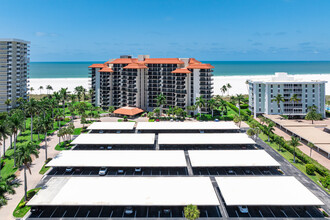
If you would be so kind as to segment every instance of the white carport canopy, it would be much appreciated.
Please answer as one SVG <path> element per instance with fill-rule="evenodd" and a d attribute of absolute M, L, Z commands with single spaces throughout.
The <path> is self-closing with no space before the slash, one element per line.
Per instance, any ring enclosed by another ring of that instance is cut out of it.
<path fill-rule="evenodd" d="M 153 145 L 154 143 L 155 135 L 153 134 L 135 134 L 131 133 L 133 134 L 82 134 L 77 137 L 71 144 L 93 145 L 124 145 L 132 145 L 136 144 Z"/>
<path fill-rule="evenodd" d="M 87 129 L 90 130 L 120 130 L 133 130 L 134 128 L 135 122 L 94 122 L 94 123 L 90 125 Z"/>
<path fill-rule="evenodd" d="M 185 206 L 190 204 L 208 206 L 217 206 L 219 203 L 210 179 L 206 177 L 118 177 L 115 178 L 111 177 L 53 177 L 45 185 L 28 203 L 29 206 L 81 206 L 85 205 L 96 206 L 162 206 Z"/>
<path fill-rule="evenodd" d="M 230 206 L 248 205 L 255 206 L 311 206 L 324 205 L 322 202 L 295 178 L 290 176 L 271 176 L 267 177 L 215 177 L 226 204 Z"/>
<path fill-rule="evenodd" d="M 139 130 L 156 130 L 154 131 L 161 130 L 239 130 L 239 127 L 232 122 L 153 122 L 155 123 L 147 122 L 138 122 L 137 125 L 136 129 Z"/>
<path fill-rule="evenodd" d="M 281 165 L 264 150 L 218 150 L 205 150 L 201 151 L 195 150 L 189 150 L 188 152 L 191 163 L 193 167 L 278 167 Z"/>
<path fill-rule="evenodd" d="M 116 151 L 108 150 L 110 151 L 100 150 L 91 151 L 89 150 L 76 150 L 72 151 L 63 151 L 52 159 L 47 165 L 51 167 L 186 167 L 186 161 L 185 156 L 183 151 L 164 151 L 142 150 L 124 150 Z"/>
<path fill-rule="evenodd" d="M 187 145 L 185 144 L 194 145 L 204 145 L 213 144 L 217 145 L 244 144 L 255 144 L 255 141 L 254 141 L 245 134 L 243 133 L 187 133 L 167 133 L 165 134 L 159 134 L 158 141 L 159 145 Z"/>

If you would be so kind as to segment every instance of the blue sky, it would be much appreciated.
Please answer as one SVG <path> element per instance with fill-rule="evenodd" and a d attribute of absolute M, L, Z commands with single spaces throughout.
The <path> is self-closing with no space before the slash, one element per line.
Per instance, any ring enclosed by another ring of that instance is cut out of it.
<path fill-rule="evenodd" d="M 117 57 L 122 54 L 130 54 L 135 56 L 139 54 L 149 54 L 153 57 L 194 57 L 201 60 L 330 60 L 330 0 L 177 0 L 127 0 L 123 1 L 99 0 L 0 0 L 0 38 L 19 38 L 31 41 L 31 61 L 100 61 Z"/>

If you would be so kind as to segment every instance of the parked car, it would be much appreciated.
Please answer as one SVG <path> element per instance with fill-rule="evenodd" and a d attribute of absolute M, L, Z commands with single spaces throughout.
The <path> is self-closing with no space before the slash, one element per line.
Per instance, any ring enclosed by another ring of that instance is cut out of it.
<path fill-rule="evenodd" d="M 265 175 L 271 175 L 271 172 L 268 170 L 264 170 L 261 172 Z"/>
<path fill-rule="evenodd" d="M 66 173 L 69 173 L 73 171 L 73 168 L 71 167 L 67 167 L 65 170 Z"/>
<path fill-rule="evenodd" d="M 112 150 L 112 146 L 107 146 L 107 150 Z"/>
<path fill-rule="evenodd" d="M 124 170 L 123 169 L 119 169 L 118 171 L 117 169 L 117 174 L 124 174 Z"/>
<path fill-rule="evenodd" d="M 227 173 L 230 175 L 235 175 L 236 174 L 234 170 L 230 169 L 226 171 L 228 172 Z"/>
<path fill-rule="evenodd" d="M 251 170 L 247 169 L 246 170 L 245 168 L 244 173 L 250 175 L 252 174 Z"/>
<path fill-rule="evenodd" d="M 104 150 L 105 149 L 104 146 L 100 146 L 99 148 L 100 150 Z"/>
<path fill-rule="evenodd" d="M 248 213 L 248 207 L 246 206 L 238 206 L 240 212 L 243 213 Z"/>
<path fill-rule="evenodd" d="M 101 167 L 99 171 L 99 175 L 101 176 L 105 176 L 107 172 L 107 168 L 105 167 Z"/>
<path fill-rule="evenodd" d="M 99 130 L 100 135 L 101 134 L 105 132 L 103 130 Z"/>
<path fill-rule="evenodd" d="M 130 215 L 133 214 L 134 210 L 133 211 L 133 207 L 125 207 L 124 212 L 126 215 Z"/>
<path fill-rule="evenodd" d="M 135 172 L 141 172 L 143 170 L 140 168 L 135 168 Z"/>

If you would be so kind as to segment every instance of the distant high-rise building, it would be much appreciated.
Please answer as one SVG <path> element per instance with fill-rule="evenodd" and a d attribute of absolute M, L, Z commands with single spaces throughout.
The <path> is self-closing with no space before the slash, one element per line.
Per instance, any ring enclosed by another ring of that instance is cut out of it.
<path fill-rule="evenodd" d="M 201 96 L 207 101 L 211 99 L 213 87 L 212 76 L 214 67 L 209 64 L 205 64 L 198 61 L 193 58 L 150 58 L 149 55 L 139 55 L 137 59 L 130 56 L 122 56 L 117 59 L 113 59 L 101 64 L 94 64 L 90 66 L 91 82 L 91 86 L 94 91 L 94 95 L 91 102 L 96 106 L 106 107 L 108 106 L 123 107 L 127 106 L 140 108 L 151 112 L 157 105 L 157 96 L 162 93 L 166 99 L 166 104 L 162 107 L 167 108 L 176 106 L 183 108 L 194 105 L 196 98 Z M 203 108 L 201 112 L 207 112 L 208 108 Z"/>
<path fill-rule="evenodd" d="M 255 117 L 259 114 L 277 115 L 281 114 L 289 116 L 300 116 L 302 117 L 306 115 L 308 111 L 308 107 L 314 105 L 317 107 L 317 111 L 325 118 L 325 85 L 326 81 L 315 80 L 309 81 L 296 79 L 286 73 L 275 73 L 275 77 L 268 79 L 259 79 L 249 80 L 249 108 Z M 280 107 L 274 99 L 279 93 L 284 97 L 284 102 L 280 101 Z M 296 101 L 292 100 L 293 95 L 296 95 Z"/>
<path fill-rule="evenodd" d="M 16 39 L 0 39 L 0 112 L 7 111 L 17 106 L 17 100 L 20 96 L 24 99 L 28 98 L 27 97 L 27 87 L 29 75 L 28 71 L 29 57 L 29 46 L 30 42 L 22 40 Z M 5 102 L 10 99 L 10 104 Z"/>

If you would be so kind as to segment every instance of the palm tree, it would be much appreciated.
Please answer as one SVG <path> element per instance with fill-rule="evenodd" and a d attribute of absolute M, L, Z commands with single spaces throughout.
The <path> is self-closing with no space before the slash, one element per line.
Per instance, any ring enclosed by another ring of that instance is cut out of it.
<path fill-rule="evenodd" d="M 82 87 L 84 86 L 78 86 L 76 87 L 75 87 L 74 91 L 77 95 L 79 103 L 81 100 L 81 96 L 84 88 Z"/>
<path fill-rule="evenodd" d="M 49 94 L 49 91 L 54 89 L 52 87 L 51 85 L 48 85 L 46 86 L 47 94 Z"/>
<path fill-rule="evenodd" d="M 89 94 L 91 101 L 94 93 L 94 90 L 93 89 L 89 89 L 88 94 L 89 92 Z"/>
<path fill-rule="evenodd" d="M 278 93 L 280 94 L 277 94 L 272 100 L 271 98 L 271 102 L 275 102 L 274 101 L 276 102 L 279 109 L 280 109 L 280 113 L 282 114 L 281 106 L 281 102 L 285 102 L 285 100 L 283 96 L 281 95 L 283 94 Z"/>
<path fill-rule="evenodd" d="M 19 186 L 19 184 L 16 180 L 15 182 L 16 177 L 15 174 L 11 174 L 13 175 L 10 175 L 5 178 L 3 178 L 0 174 L 0 207 L 7 204 L 7 202 L 6 193 L 11 194 L 15 194 L 15 192 L 14 188 Z"/>
<path fill-rule="evenodd" d="M 216 101 L 214 101 L 216 100 L 212 98 L 207 102 L 209 107 L 210 108 L 212 113 L 212 118 L 213 116 L 214 109 L 217 109 L 218 106 Z"/>
<path fill-rule="evenodd" d="M 242 117 L 238 115 L 235 115 L 233 119 L 234 123 L 236 123 L 240 128 L 241 125 Z"/>
<path fill-rule="evenodd" d="M 16 167 L 16 155 L 15 157 L 16 151 L 16 146 L 18 131 L 22 129 L 23 129 L 24 125 L 23 120 L 24 117 L 22 112 L 16 112 L 16 113 L 12 115 L 9 119 L 12 126 L 14 138 L 14 167 Z"/>
<path fill-rule="evenodd" d="M 190 220 L 194 220 L 199 218 L 200 216 L 200 211 L 196 205 L 189 205 L 185 207 L 184 208 L 184 214 L 186 219 Z"/>
<path fill-rule="evenodd" d="M 255 132 L 254 129 L 251 128 L 246 131 L 248 132 L 246 132 L 249 137 L 251 137 L 255 136 Z"/>
<path fill-rule="evenodd" d="M 240 114 L 240 106 L 241 102 L 244 98 L 245 97 L 241 94 L 237 94 L 235 100 L 236 98 L 239 110 L 239 116 Z"/>
<path fill-rule="evenodd" d="M 224 114 L 227 114 L 227 105 L 226 101 L 225 101 L 222 99 L 221 98 L 218 102 L 218 107 L 219 105 L 218 110 L 222 112 L 222 116 Z"/>
<path fill-rule="evenodd" d="M 289 143 L 294 149 L 294 156 L 293 160 L 294 164 L 296 162 L 295 159 L 296 156 L 295 151 L 296 147 L 300 145 L 299 138 L 294 136 L 291 136 L 291 141 L 289 141 Z"/>
<path fill-rule="evenodd" d="M 226 94 L 227 89 L 226 85 L 223 85 L 220 89 L 221 93 L 222 91 L 222 96 L 224 96 L 225 92 Z"/>
<path fill-rule="evenodd" d="M 30 87 L 30 91 L 31 93 L 35 90 L 34 89 L 33 87 Z"/>
<path fill-rule="evenodd" d="M 109 114 L 109 116 L 115 111 L 115 107 L 113 106 L 109 106 L 108 110 Z"/>
<path fill-rule="evenodd" d="M 267 131 L 268 138 L 268 142 L 270 142 L 270 133 L 274 132 L 275 129 L 274 128 L 275 124 L 272 122 L 271 122 L 266 126 L 265 127 Z"/>
<path fill-rule="evenodd" d="M 200 114 L 200 118 L 201 116 L 201 108 L 205 107 L 206 105 L 206 103 L 204 99 L 203 100 L 203 95 L 202 95 L 198 97 L 196 97 L 195 106 L 197 107 Z"/>
<path fill-rule="evenodd" d="M 74 103 L 77 97 L 77 95 L 75 94 L 70 94 L 71 103 Z"/>
<path fill-rule="evenodd" d="M 1 120 L 0 123 L 0 137 L 3 141 L 3 158 L 5 158 L 5 153 L 6 149 L 5 145 L 5 141 L 8 136 L 9 134 L 10 136 L 10 132 L 7 125 L 8 124 L 8 120 Z"/>
<path fill-rule="evenodd" d="M 43 88 L 43 86 L 40 86 L 39 89 L 41 95 L 41 91 Z"/>
<path fill-rule="evenodd" d="M 313 105 L 314 106 L 309 106 L 308 108 L 308 112 L 305 117 L 306 120 L 311 120 L 312 122 L 313 125 L 314 120 L 320 120 L 322 119 L 322 115 L 318 113 L 317 113 L 316 109 L 317 111 L 317 106 Z"/>
<path fill-rule="evenodd" d="M 312 150 L 317 147 L 312 143 L 308 143 L 308 147 L 310 147 L 310 158 L 312 155 Z"/>
<path fill-rule="evenodd" d="M 30 121 L 31 129 L 30 127 L 31 131 L 31 141 L 33 141 L 33 117 L 36 113 L 38 108 L 38 102 L 33 98 L 31 98 L 29 102 L 27 104 L 26 109 L 27 113 L 31 116 L 31 123 Z"/>
<path fill-rule="evenodd" d="M 232 87 L 230 83 L 227 83 L 226 86 L 228 93 L 228 97 L 229 95 L 229 89 L 233 88 Z"/>
<path fill-rule="evenodd" d="M 7 105 L 7 109 L 11 104 L 11 99 L 7 99 L 5 102 L 5 105 Z"/>
<path fill-rule="evenodd" d="M 290 102 L 293 102 L 294 104 L 299 102 L 300 101 L 301 101 L 300 97 L 299 99 L 297 94 L 293 94 L 290 98 Z M 294 111 L 294 108 L 293 109 Z"/>
<path fill-rule="evenodd" d="M 67 92 L 68 88 L 61 88 L 60 93 L 63 105 L 64 116 L 65 118 L 65 101 L 67 100 L 68 94 L 68 90 Z"/>
<path fill-rule="evenodd" d="M 42 118 L 41 122 L 42 126 L 41 125 L 41 130 L 45 135 L 45 140 L 44 138 L 45 144 L 45 162 L 48 158 L 47 157 L 47 136 L 48 130 L 51 130 L 52 128 L 53 123 L 53 119 L 48 115 L 45 116 L 47 117 Z"/>
<path fill-rule="evenodd" d="M 162 113 L 162 108 L 165 103 L 166 105 L 166 98 L 164 94 L 162 93 L 160 93 L 156 98 L 157 106 L 159 107 L 160 111 L 160 116 Z"/>
<path fill-rule="evenodd" d="M 24 167 L 24 189 L 25 193 L 24 196 L 26 202 L 27 200 L 27 184 L 26 169 L 28 169 L 30 174 L 31 174 L 31 171 L 30 166 L 32 162 L 32 158 L 31 155 L 33 155 L 38 158 L 39 151 L 38 153 L 37 149 L 37 145 L 34 142 L 30 141 L 26 143 L 26 144 L 19 147 L 17 153 L 17 160 L 19 165 L 23 165 Z"/>

